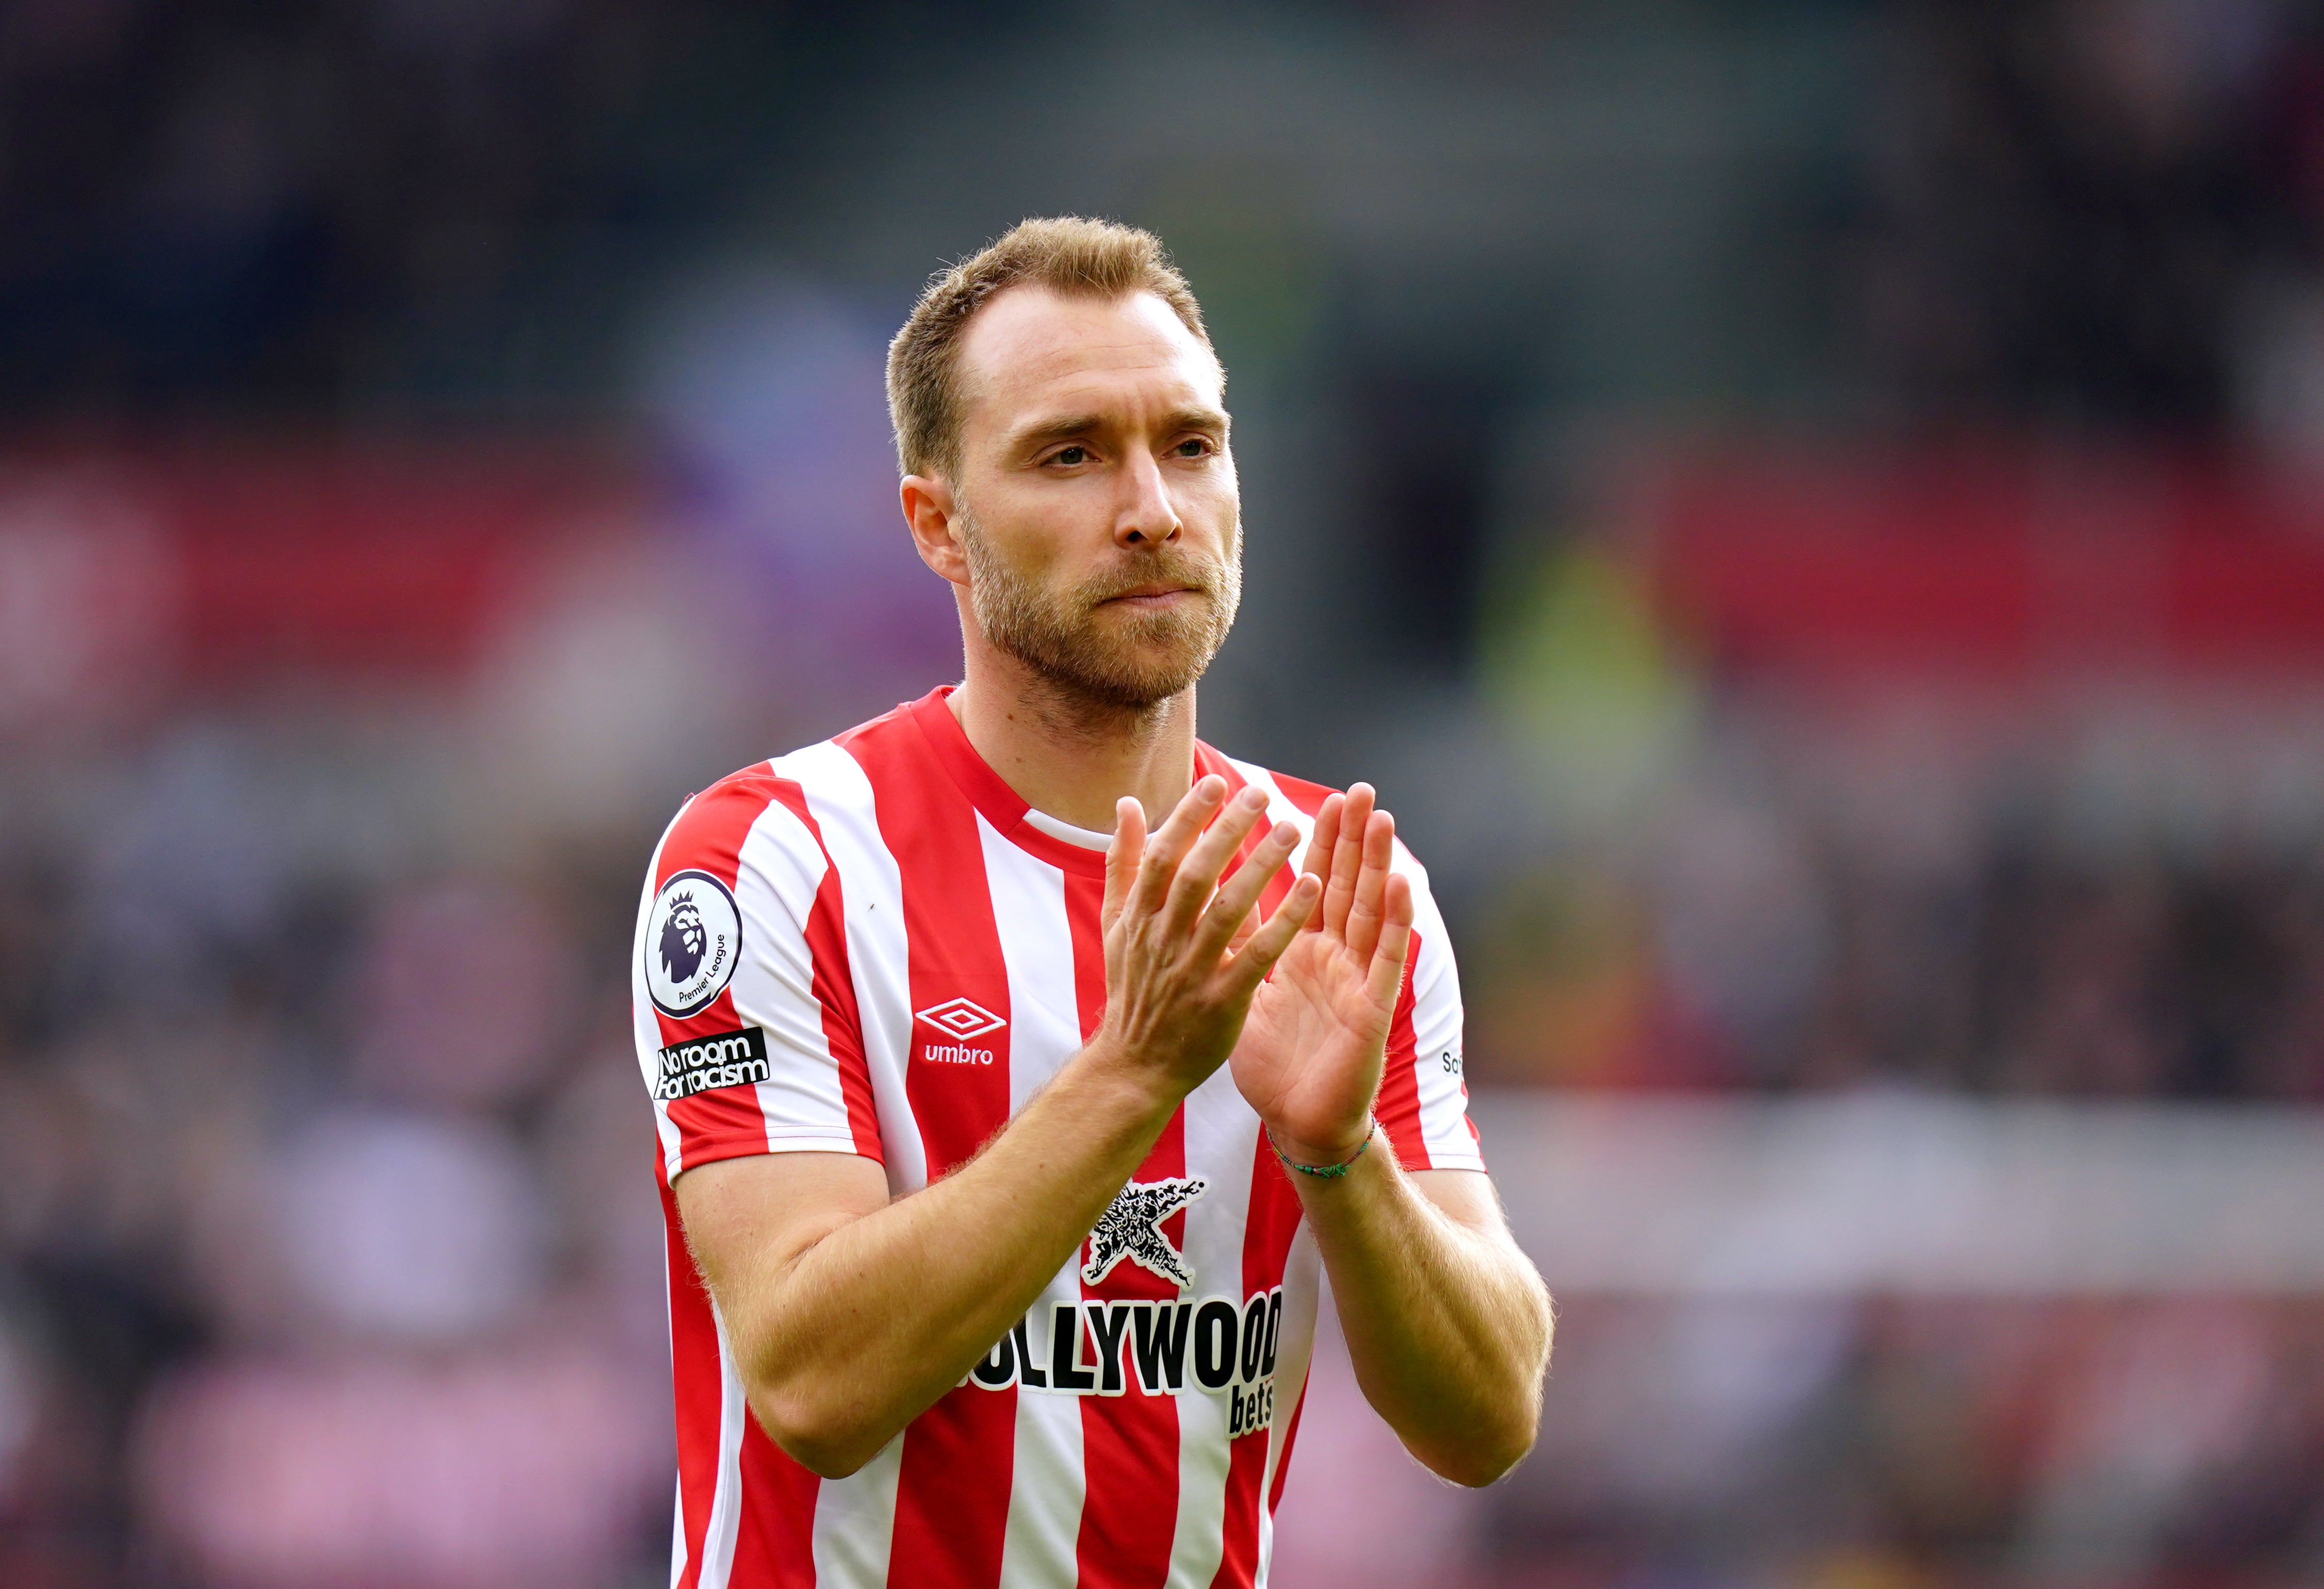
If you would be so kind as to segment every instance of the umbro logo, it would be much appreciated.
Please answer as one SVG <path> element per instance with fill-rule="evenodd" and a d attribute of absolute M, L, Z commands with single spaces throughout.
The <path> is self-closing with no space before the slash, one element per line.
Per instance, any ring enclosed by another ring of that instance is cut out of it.
<path fill-rule="evenodd" d="M 958 1041 L 964 1041 L 1000 1029 L 1007 1024 L 1006 1021 L 964 997 L 956 997 L 917 1012 L 915 1019 L 927 1022 Z"/>

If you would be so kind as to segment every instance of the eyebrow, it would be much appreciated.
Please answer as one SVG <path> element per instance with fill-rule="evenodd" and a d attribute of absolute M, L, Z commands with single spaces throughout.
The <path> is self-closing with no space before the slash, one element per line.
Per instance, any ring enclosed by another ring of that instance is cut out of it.
<path fill-rule="evenodd" d="M 1019 453 L 1031 451 L 1057 441 L 1085 436 L 1104 427 L 1108 420 L 1098 413 L 1082 413 L 1034 422 L 1018 430 L 1010 438 L 1010 451 Z M 1166 433 L 1191 430 L 1223 433 L 1229 429 L 1229 418 L 1221 410 L 1188 405 L 1165 415 L 1158 428 Z"/>

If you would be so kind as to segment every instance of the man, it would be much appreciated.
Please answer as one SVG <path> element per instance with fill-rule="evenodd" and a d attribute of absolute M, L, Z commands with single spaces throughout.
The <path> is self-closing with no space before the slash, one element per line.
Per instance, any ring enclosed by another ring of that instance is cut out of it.
<path fill-rule="evenodd" d="M 1458 980 L 1425 882 L 1363 784 L 1340 795 L 1224 757 L 1194 739 L 1195 681 L 1229 629 L 1240 594 L 1240 525 L 1222 372 L 1188 288 L 1148 233 L 1069 218 L 1028 222 L 935 281 L 890 348 L 904 518 L 925 562 L 954 587 L 964 639 L 965 679 L 825 743 L 737 773 L 688 801 L 661 842 L 647 882 L 633 974 L 638 1041 L 660 1126 L 680 1468 L 673 1581 L 694 1585 L 1210 1585 L 1263 1582 L 1274 1507 L 1295 1434 L 1323 1268 L 1365 1394 L 1420 1461 L 1457 1483 L 1489 1483 L 1531 1446 L 1551 1328 L 1547 1294 L 1508 1236 L 1464 1113 Z"/>

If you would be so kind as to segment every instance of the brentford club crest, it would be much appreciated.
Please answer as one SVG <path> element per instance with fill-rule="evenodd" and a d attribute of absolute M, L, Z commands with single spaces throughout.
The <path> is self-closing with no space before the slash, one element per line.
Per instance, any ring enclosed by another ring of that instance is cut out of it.
<path fill-rule="evenodd" d="M 732 979 L 739 956 L 742 933 L 738 908 L 727 887 L 709 873 L 689 868 L 669 878 L 654 899 L 641 947 L 644 975 L 652 1003 L 664 1014 L 678 1020 L 690 1017 L 710 1005 Z"/>
<path fill-rule="evenodd" d="M 1200 1178 L 1171 1178 L 1151 1182 L 1126 1183 L 1099 1220 L 1090 1237 L 1090 1257 L 1081 1273 L 1085 1283 L 1097 1284 L 1125 1257 L 1180 1289 L 1190 1289 L 1194 1279 L 1192 1268 L 1160 1227 L 1163 1221 L 1203 1194 L 1207 1183 Z"/>

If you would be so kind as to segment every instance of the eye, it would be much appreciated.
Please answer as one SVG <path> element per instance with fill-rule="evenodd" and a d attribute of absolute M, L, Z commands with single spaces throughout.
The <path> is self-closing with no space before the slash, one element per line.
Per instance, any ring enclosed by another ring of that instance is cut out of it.
<path fill-rule="evenodd" d="M 1089 454 L 1086 448 L 1077 444 L 1063 448 L 1047 460 L 1053 464 L 1074 467 L 1088 461 Z"/>
<path fill-rule="evenodd" d="M 1173 454 L 1181 457 L 1196 458 L 1210 456 L 1215 449 L 1209 439 L 1198 436 L 1189 438 L 1176 445 L 1172 450 Z"/>

